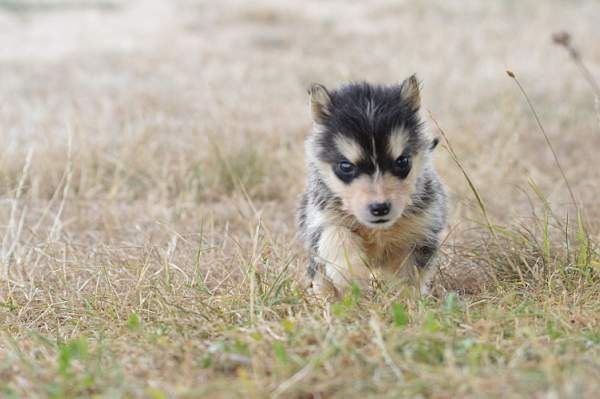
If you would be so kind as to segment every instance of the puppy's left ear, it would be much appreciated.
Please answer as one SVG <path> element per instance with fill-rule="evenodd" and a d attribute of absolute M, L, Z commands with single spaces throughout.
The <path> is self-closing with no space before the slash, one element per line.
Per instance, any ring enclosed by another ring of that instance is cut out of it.
<path fill-rule="evenodd" d="M 430 145 L 429 150 L 432 151 L 436 148 L 440 141 L 438 137 L 434 137 L 436 138 L 433 138 Z"/>
<path fill-rule="evenodd" d="M 400 86 L 400 90 L 403 100 L 407 102 L 410 107 L 413 111 L 417 111 L 421 107 L 420 89 L 420 85 L 418 80 L 415 74 L 414 74 L 403 81 Z"/>

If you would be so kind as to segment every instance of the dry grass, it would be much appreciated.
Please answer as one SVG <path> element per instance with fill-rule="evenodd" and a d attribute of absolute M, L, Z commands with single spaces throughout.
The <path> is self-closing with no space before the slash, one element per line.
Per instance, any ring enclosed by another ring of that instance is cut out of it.
<path fill-rule="evenodd" d="M 372 2 L 206 2 L 149 0 L 142 2 L 0 2 L 0 77 L 0 358 L 0 397 L 438 397 L 595 397 L 600 390 L 600 272 L 597 150 L 600 146 L 600 129 L 595 94 L 568 55 L 549 40 L 554 30 L 569 29 L 591 76 L 600 75 L 600 47 L 597 42 L 600 7 L 595 1 L 449 2 L 408 3 Z M 418 298 L 404 287 L 388 285 L 368 300 L 357 290 L 338 304 L 324 304 L 306 294 L 300 281 L 305 260 L 294 237 L 294 206 L 303 185 L 303 139 L 309 127 L 305 89 L 312 80 L 334 85 L 354 78 L 390 83 L 415 72 L 424 80 L 424 103 L 444 130 L 455 152 L 438 151 L 438 168 L 451 189 L 453 204 L 452 228 L 445 245 L 438 298 Z M 516 72 L 547 131 L 544 138 L 514 82 L 504 74 L 507 68 Z M 574 206 L 546 139 L 552 144 L 578 204 Z"/>

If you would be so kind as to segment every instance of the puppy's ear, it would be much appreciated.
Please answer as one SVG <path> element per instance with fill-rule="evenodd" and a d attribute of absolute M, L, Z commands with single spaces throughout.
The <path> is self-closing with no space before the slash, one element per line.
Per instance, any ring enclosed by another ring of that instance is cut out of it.
<path fill-rule="evenodd" d="M 325 119 L 329 116 L 329 108 L 331 104 L 331 99 L 329 93 L 326 88 L 322 85 L 314 83 L 309 89 L 309 93 L 310 99 L 309 101 L 310 105 L 310 110 L 313 121 L 317 123 L 323 123 Z"/>
<path fill-rule="evenodd" d="M 412 75 L 401 83 L 400 87 L 401 95 L 404 101 L 406 101 L 410 107 L 413 111 L 417 111 L 420 107 L 421 103 L 420 92 L 420 85 L 416 75 Z"/>
<path fill-rule="evenodd" d="M 432 151 L 436 148 L 440 141 L 438 137 L 436 137 L 432 139 L 432 140 L 429 148 L 431 152 Z"/>

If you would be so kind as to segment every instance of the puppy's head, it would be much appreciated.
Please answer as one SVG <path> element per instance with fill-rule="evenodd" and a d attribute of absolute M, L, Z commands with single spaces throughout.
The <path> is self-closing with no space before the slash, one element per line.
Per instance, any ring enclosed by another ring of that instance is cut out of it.
<path fill-rule="evenodd" d="M 414 75 L 400 84 L 389 86 L 375 86 L 364 83 L 354 83 L 329 92 L 323 85 L 314 84 L 310 89 L 310 109 L 314 124 L 313 131 L 307 143 L 307 156 L 316 167 L 326 185 L 341 201 L 343 210 L 352 215 L 363 225 L 370 228 L 385 228 L 392 225 L 410 203 L 417 179 L 429 158 L 429 153 L 437 144 L 437 139 L 431 139 L 422 132 L 422 123 L 419 117 L 420 99 L 419 83 Z"/>

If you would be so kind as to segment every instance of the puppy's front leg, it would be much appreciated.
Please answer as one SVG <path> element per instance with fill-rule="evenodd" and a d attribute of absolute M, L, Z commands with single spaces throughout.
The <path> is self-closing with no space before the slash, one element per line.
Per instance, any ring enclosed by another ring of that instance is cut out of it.
<path fill-rule="evenodd" d="M 413 255 L 416 280 L 421 295 L 426 295 L 430 294 L 432 290 L 433 278 L 436 270 L 434 262 L 437 251 L 439 245 L 438 240 L 434 242 L 430 242 L 419 246 L 413 251 Z"/>
<path fill-rule="evenodd" d="M 356 283 L 361 289 L 365 290 L 370 287 L 371 273 L 360 237 L 359 237 L 347 228 L 338 226 L 331 226 L 324 229 L 319 240 L 317 253 L 319 260 L 323 265 L 322 277 L 325 281 L 321 283 L 324 286 L 331 284 L 335 290 L 338 297 L 343 296 L 346 290 L 352 283 Z"/>

